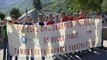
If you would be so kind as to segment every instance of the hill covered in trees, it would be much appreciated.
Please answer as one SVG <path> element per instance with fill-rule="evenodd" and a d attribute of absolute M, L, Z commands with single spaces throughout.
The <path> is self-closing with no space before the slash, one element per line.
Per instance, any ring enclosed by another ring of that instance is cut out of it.
<path fill-rule="evenodd" d="M 41 1 L 43 5 L 43 9 L 46 10 L 50 10 L 54 12 L 57 12 L 62 10 L 68 12 L 77 12 L 81 9 L 84 9 L 86 11 L 107 11 L 107 0 L 41 0 Z M 19 9 L 20 10 L 22 14 L 26 12 L 26 6 L 28 10 L 30 10 L 34 8 L 33 5 L 33 0 L 0 0 L 0 11 L 4 12 L 5 14 L 9 15 L 10 10 L 15 7 Z M 51 3 L 52 2 L 54 3 Z"/>

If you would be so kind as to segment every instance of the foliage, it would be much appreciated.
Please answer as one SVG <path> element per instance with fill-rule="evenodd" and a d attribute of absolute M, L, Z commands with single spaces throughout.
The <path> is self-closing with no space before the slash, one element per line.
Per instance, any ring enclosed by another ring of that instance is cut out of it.
<path fill-rule="evenodd" d="M 103 0 L 102 6 L 102 10 L 103 12 L 107 12 L 107 0 Z"/>
<path fill-rule="evenodd" d="M 78 11 L 82 9 L 82 10 L 87 11 L 94 11 L 98 12 L 101 11 L 102 4 L 103 0 L 67 0 L 71 3 L 70 6 L 70 10 L 73 11 Z"/>
<path fill-rule="evenodd" d="M 14 15 L 17 20 L 21 15 L 21 14 L 18 8 L 13 8 L 10 12 L 10 16 Z"/>
<path fill-rule="evenodd" d="M 0 18 L 2 21 L 5 17 L 5 14 L 1 12 L 0 13 Z"/>
<path fill-rule="evenodd" d="M 38 11 L 38 9 L 42 9 L 41 4 L 41 0 L 33 0 L 34 9 L 35 7 Z"/>
<path fill-rule="evenodd" d="M 82 9 L 85 11 L 90 11 L 101 12 L 102 10 L 102 6 L 103 0 L 57 0 L 56 3 L 55 3 L 50 7 L 46 9 L 52 8 L 50 9 L 52 10 L 56 10 L 56 11 L 61 9 L 62 10 L 68 12 L 77 12 Z M 105 6 L 107 6 L 106 4 Z"/>

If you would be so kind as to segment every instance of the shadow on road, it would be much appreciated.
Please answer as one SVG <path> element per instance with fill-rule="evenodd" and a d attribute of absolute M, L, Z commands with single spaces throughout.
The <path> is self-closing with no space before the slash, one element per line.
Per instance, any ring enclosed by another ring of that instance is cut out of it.
<path fill-rule="evenodd" d="M 90 51 L 84 51 L 79 54 L 82 56 L 80 56 L 73 54 L 67 54 L 55 56 L 55 59 L 53 60 L 107 60 L 107 51 L 105 50 L 103 50 L 95 49 L 95 52 L 93 53 Z"/>

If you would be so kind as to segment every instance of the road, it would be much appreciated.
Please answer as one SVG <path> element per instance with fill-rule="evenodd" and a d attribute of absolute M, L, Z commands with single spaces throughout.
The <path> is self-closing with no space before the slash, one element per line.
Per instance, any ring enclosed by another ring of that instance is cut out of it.
<path fill-rule="evenodd" d="M 46 57 L 45 60 L 107 60 L 107 49 L 103 50 L 101 50 L 97 48 L 96 48 L 94 53 L 93 53 L 90 51 L 85 51 L 79 54 L 81 55 L 81 56 L 70 54 L 61 55 L 53 57 Z M 0 60 L 2 60 L 2 56 L 3 52 L 2 53 L 3 50 L 1 48 L 0 53 Z M 26 58 L 24 57 L 19 57 L 19 59 L 17 60 L 26 60 Z M 106 47 L 107 47 L 107 43 L 106 45 L 107 41 L 106 42 L 105 40 L 103 45 Z M 41 60 L 41 58 L 35 58 L 35 60 Z M 14 60 L 14 56 L 13 59 Z M 30 59 L 29 58 L 29 60 L 30 60 Z"/>

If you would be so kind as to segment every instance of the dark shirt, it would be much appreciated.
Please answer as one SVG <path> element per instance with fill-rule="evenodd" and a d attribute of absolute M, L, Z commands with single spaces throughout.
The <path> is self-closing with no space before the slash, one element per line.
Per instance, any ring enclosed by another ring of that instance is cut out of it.
<path fill-rule="evenodd" d="M 30 21 L 30 23 L 25 22 L 24 25 L 33 25 Z"/>
<path fill-rule="evenodd" d="M 5 38 L 6 40 L 7 36 L 7 30 L 6 25 L 3 25 L 2 30 L 3 38 Z"/>
<path fill-rule="evenodd" d="M 40 27 L 41 26 L 44 26 L 45 25 L 44 22 L 39 22 Z"/>

